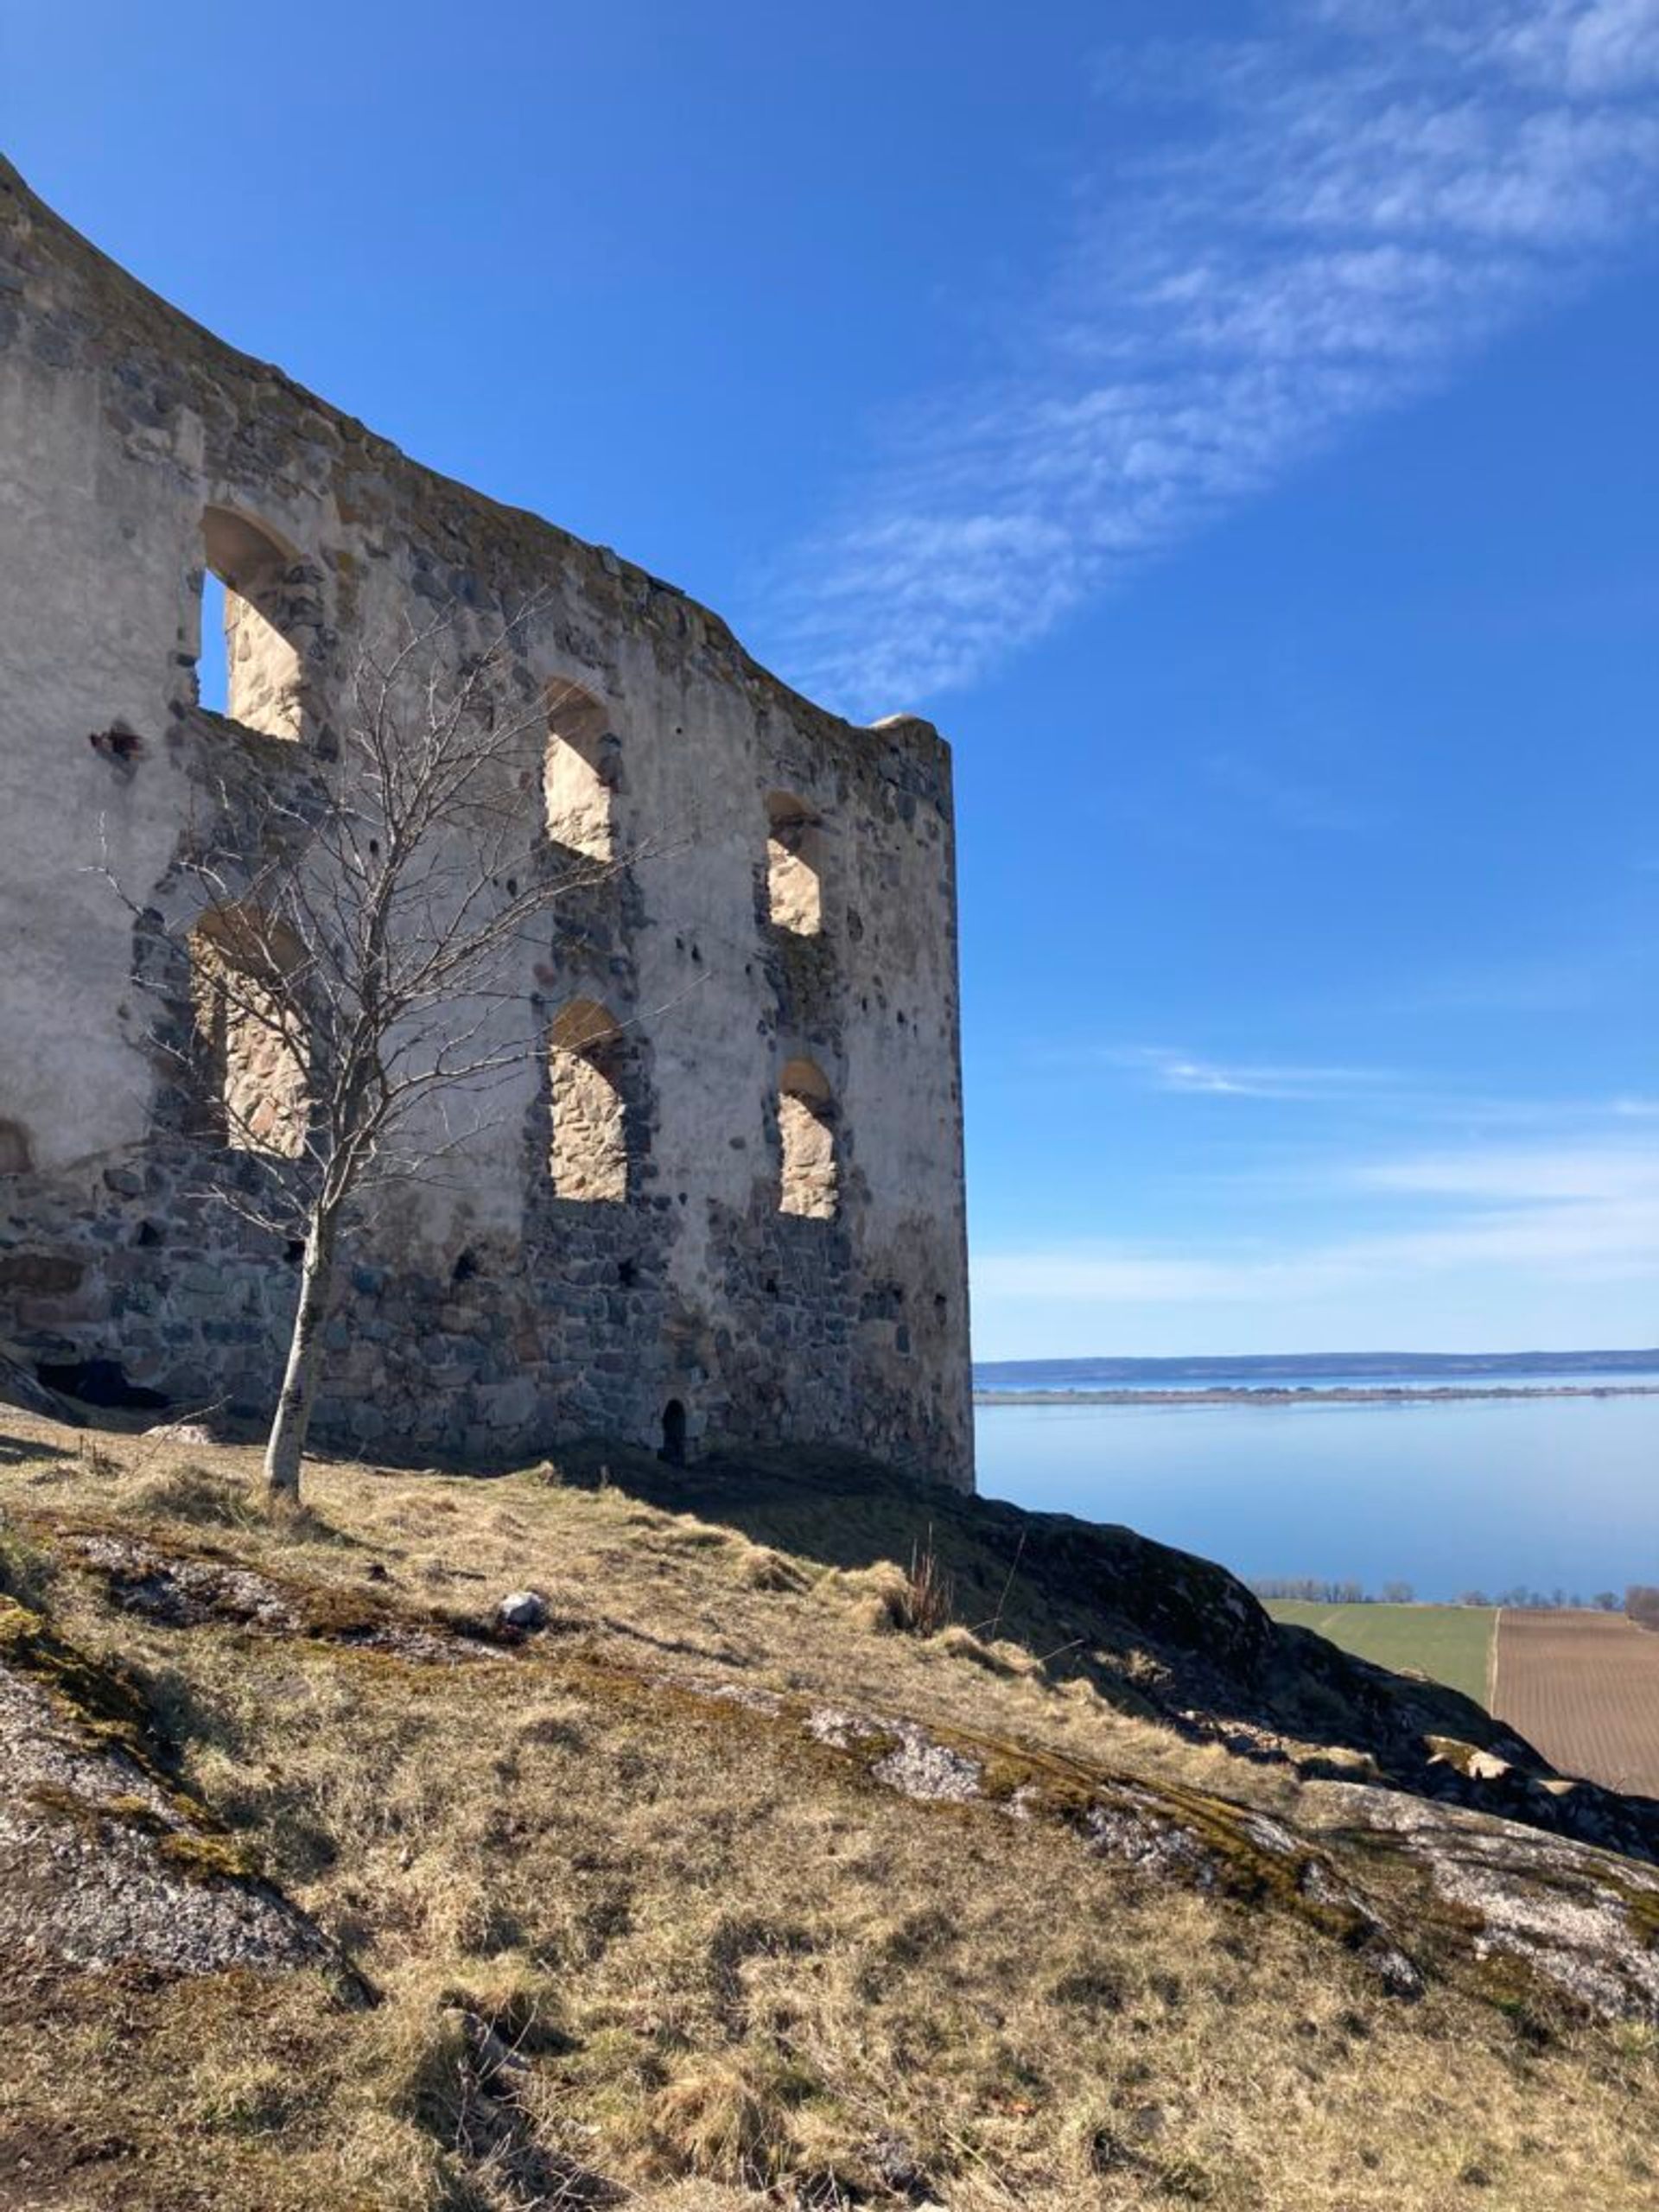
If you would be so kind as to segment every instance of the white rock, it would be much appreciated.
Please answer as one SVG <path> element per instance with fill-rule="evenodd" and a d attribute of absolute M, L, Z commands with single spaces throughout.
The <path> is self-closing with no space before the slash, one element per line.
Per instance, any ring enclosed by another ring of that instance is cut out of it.
<path fill-rule="evenodd" d="M 498 1608 L 498 1618 L 505 1626 L 528 1630 L 540 1629 L 545 1625 L 549 1616 L 547 1599 L 536 1591 L 526 1589 L 512 1592 L 503 1598 Z"/>

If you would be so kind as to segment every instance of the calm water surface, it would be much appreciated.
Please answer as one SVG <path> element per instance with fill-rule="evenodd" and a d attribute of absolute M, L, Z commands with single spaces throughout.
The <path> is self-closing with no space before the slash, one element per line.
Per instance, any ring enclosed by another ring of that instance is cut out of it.
<path fill-rule="evenodd" d="M 976 1415 L 980 1490 L 1027 1507 L 1127 1523 L 1145 1535 L 1219 1560 L 1243 1577 L 1296 1574 L 1362 1581 L 1373 1593 L 1385 1580 L 1408 1580 L 1424 1599 L 1516 1586 L 1592 1592 L 1659 1579 L 1659 1397 L 1275 1407 L 979 1407 Z"/>

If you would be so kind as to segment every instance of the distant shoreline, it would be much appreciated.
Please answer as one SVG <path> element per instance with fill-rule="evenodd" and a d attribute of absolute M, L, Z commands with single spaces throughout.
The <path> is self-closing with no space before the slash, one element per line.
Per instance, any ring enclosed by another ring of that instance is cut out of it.
<path fill-rule="evenodd" d="M 1659 1396 L 1659 1382 L 1562 1383 L 1531 1387 L 1477 1384 L 1342 1386 L 1323 1387 L 1318 1385 L 1197 1386 L 1188 1389 L 1108 1387 L 1077 1389 L 975 1389 L 972 1402 L 977 1406 L 1158 1406 L 1217 1407 L 1250 1405 L 1277 1407 L 1322 1404 L 1403 1404 L 1471 1401 Z"/>

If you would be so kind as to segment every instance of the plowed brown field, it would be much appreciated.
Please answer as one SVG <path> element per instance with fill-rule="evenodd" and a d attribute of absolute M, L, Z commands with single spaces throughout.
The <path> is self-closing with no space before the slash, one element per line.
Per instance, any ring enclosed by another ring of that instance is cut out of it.
<path fill-rule="evenodd" d="M 1504 1609 L 1498 1617 L 1496 1647 L 1494 1713 L 1531 1741 L 1560 1770 L 1637 1794 L 1659 1797 L 1659 1633 L 1637 1629 L 1621 1614 Z"/>

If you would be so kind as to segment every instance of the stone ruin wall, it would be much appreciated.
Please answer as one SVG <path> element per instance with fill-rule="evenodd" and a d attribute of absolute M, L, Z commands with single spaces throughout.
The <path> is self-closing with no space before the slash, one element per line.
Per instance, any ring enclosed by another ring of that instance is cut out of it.
<path fill-rule="evenodd" d="M 660 840 L 673 848 L 563 901 L 524 980 L 549 1049 L 445 1173 L 385 1211 L 348 1255 L 317 1433 L 364 1452 L 512 1459 L 588 1433 L 657 1446 L 678 1406 L 693 1452 L 725 1440 L 841 1444 L 963 1486 L 972 1482 L 950 756 L 931 726 L 906 717 L 861 729 L 819 711 L 758 667 L 713 614 L 619 558 L 430 474 L 279 374 L 225 347 L 93 251 L 0 167 L 0 1344 L 39 1369 L 106 1358 L 175 1406 L 269 1410 L 296 1293 L 292 1258 L 222 1201 L 268 1170 L 227 1141 L 213 1085 L 270 1084 L 265 1148 L 283 1150 L 293 1071 L 238 1051 L 231 1022 L 194 1088 L 155 1046 L 207 1033 L 214 957 L 186 862 L 207 814 L 229 815 L 257 850 L 265 824 L 326 771 L 354 652 L 405 621 L 454 613 L 457 656 L 516 612 L 514 684 L 548 702 L 545 733 L 526 738 L 524 799 L 556 841 L 624 855 Z M 204 568 L 228 583 L 231 715 L 197 704 Z"/>

